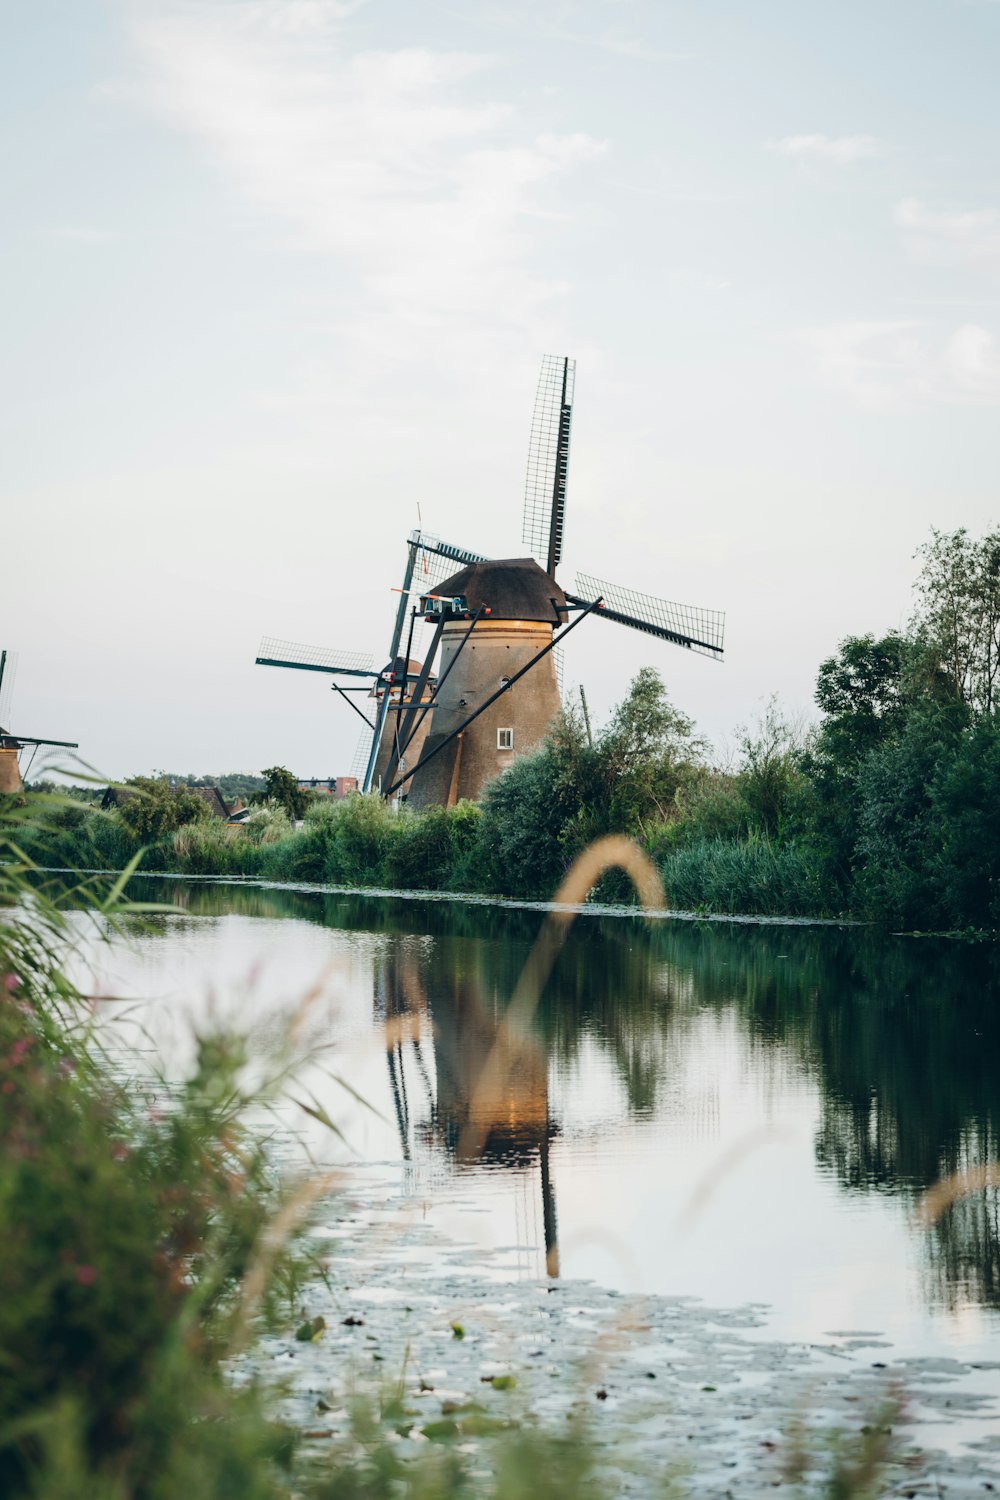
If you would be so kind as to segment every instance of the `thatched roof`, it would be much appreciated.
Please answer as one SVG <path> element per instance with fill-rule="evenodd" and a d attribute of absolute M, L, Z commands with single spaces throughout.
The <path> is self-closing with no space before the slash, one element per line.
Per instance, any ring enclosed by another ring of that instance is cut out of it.
<path fill-rule="evenodd" d="M 565 622 L 566 598 L 560 586 L 531 558 L 490 561 L 469 565 L 436 586 L 433 593 L 448 596 L 464 596 L 472 612 L 484 604 L 489 610 L 488 619 L 497 620 L 541 621 L 555 625 Z"/>

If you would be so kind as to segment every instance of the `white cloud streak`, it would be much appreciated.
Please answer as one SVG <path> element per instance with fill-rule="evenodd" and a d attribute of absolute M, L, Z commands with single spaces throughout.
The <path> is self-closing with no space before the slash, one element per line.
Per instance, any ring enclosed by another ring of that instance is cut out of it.
<path fill-rule="evenodd" d="M 894 221 L 901 234 L 905 250 L 912 260 L 921 264 L 954 267 L 976 267 L 992 272 L 1000 272 L 1000 210 L 935 210 L 920 200 L 911 197 L 897 204 L 894 211 Z"/>
<path fill-rule="evenodd" d="M 854 135 L 832 136 L 815 133 L 788 136 L 772 144 L 772 149 L 787 157 L 806 162 L 817 162 L 842 167 L 884 156 L 888 149 L 885 143 L 870 135 Z"/>
<path fill-rule="evenodd" d="M 256 208 L 292 227 L 302 250 L 331 254 L 356 277 L 363 294 L 353 316 L 355 334 L 402 355 L 433 339 L 468 341 L 487 326 L 526 329 L 566 286 L 558 276 L 538 276 L 529 265 L 539 221 L 554 216 L 554 183 L 572 169 L 600 158 L 606 147 L 586 134 L 532 133 L 506 102 L 468 102 L 466 86 L 492 66 L 487 57 L 415 47 L 365 52 L 350 51 L 344 19 L 355 6 L 323 0 L 261 0 L 238 9 L 206 0 L 196 6 L 165 0 L 132 13 L 132 34 L 147 76 L 138 100 L 199 141 Z"/>
<path fill-rule="evenodd" d="M 1000 407 L 1000 346 L 993 332 L 976 324 L 964 324 L 936 340 L 914 322 L 858 322 L 802 330 L 798 339 L 810 352 L 820 377 L 866 411 L 882 412 L 920 403 Z"/>

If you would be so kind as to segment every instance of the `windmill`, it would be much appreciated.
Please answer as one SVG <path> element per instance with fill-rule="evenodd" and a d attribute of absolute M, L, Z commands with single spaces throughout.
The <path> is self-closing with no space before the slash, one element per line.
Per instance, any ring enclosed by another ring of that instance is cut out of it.
<path fill-rule="evenodd" d="M 32 746 L 30 758 L 23 774 L 27 775 L 39 746 L 50 746 L 74 749 L 78 748 L 78 743 L 15 734 L 5 727 L 2 721 L 8 717 L 13 683 L 13 673 L 8 673 L 8 652 L 0 649 L 0 793 L 15 794 L 23 789 L 23 777 L 20 766 L 20 754 L 27 747 Z M 3 687 L 5 674 L 8 682 L 6 695 Z"/>
<path fill-rule="evenodd" d="M 340 666 L 349 654 L 285 645 L 282 652 L 258 655 L 260 664 L 363 675 L 371 679 L 376 712 L 371 720 L 361 713 L 372 733 L 363 789 L 377 785 L 384 796 L 403 794 L 419 806 L 473 797 L 517 755 L 538 745 L 561 704 L 554 656 L 566 635 L 590 614 L 718 660 L 723 654 L 724 614 L 678 604 L 582 573 L 576 574 L 576 593 L 567 592 L 555 581 L 563 550 L 571 427 L 575 389 L 575 360 L 547 355 L 542 364 L 530 434 L 522 535 L 531 556 L 494 560 L 419 529 L 411 532 L 386 669 Z M 416 620 L 433 626 L 421 665 L 411 655 Z M 400 653 L 408 613 L 410 622 L 407 649 Z M 440 649 L 441 662 L 435 679 L 433 668 Z M 334 681 L 336 692 L 352 691 Z"/>

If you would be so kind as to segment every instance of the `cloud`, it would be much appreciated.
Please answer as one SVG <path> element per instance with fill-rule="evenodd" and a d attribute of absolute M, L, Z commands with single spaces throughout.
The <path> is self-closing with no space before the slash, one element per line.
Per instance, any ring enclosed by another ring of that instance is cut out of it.
<path fill-rule="evenodd" d="M 60 240 L 86 244 L 104 244 L 116 238 L 111 232 L 88 226 L 61 226 L 50 231 L 53 237 Z"/>
<path fill-rule="evenodd" d="M 467 343 L 481 325 L 527 328 L 566 287 L 562 276 L 541 277 L 530 269 L 540 221 L 558 215 L 557 181 L 604 154 L 605 146 L 584 133 L 534 133 L 507 102 L 484 99 L 481 80 L 494 64 L 488 57 L 416 47 L 366 51 L 351 49 L 350 4 L 316 0 L 257 0 L 238 8 L 208 0 L 194 6 L 163 0 L 132 13 L 132 35 L 146 75 L 131 97 L 197 140 L 260 213 L 290 227 L 300 250 L 331 255 L 356 277 L 362 294 L 353 314 L 355 332 L 402 353 L 451 337 Z"/>
<path fill-rule="evenodd" d="M 935 211 L 919 199 L 910 198 L 897 203 L 894 212 L 894 221 L 902 236 L 905 249 L 913 260 L 925 265 L 960 266 L 975 266 L 991 271 L 1000 271 L 1000 209 Z"/>
<path fill-rule="evenodd" d="M 788 157 L 809 162 L 815 161 L 832 164 L 840 167 L 884 156 L 888 149 L 885 143 L 870 135 L 848 135 L 832 137 L 824 134 L 804 134 L 786 137 L 772 144 L 771 148 Z"/>
<path fill-rule="evenodd" d="M 660 48 L 631 33 L 608 29 L 594 37 L 578 34 L 566 33 L 572 40 L 579 41 L 616 55 L 649 62 L 672 62 L 691 61 L 693 54 Z"/>
<path fill-rule="evenodd" d="M 1000 406 L 1000 346 L 994 333 L 978 325 L 965 323 L 936 341 L 919 323 L 905 321 L 869 322 L 858 321 L 802 330 L 797 338 L 810 351 L 819 376 L 865 410 L 880 412 L 918 403 L 985 406 Z"/>

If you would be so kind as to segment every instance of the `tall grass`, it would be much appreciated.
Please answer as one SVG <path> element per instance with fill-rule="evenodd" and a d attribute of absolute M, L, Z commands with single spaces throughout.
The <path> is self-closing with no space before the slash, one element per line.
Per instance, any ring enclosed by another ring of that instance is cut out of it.
<path fill-rule="evenodd" d="M 817 853 L 803 842 L 779 843 L 763 838 L 744 840 L 710 838 L 659 853 L 657 860 L 670 909 L 726 914 L 748 914 L 814 917 L 835 915 L 843 909 L 838 892 L 831 889 L 827 866 Z"/>

